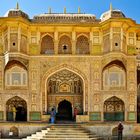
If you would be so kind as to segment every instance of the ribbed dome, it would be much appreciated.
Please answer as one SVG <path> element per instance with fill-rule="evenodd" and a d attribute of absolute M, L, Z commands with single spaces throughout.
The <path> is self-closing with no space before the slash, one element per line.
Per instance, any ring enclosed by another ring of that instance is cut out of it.
<path fill-rule="evenodd" d="M 112 9 L 112 4 L 110 7 L 110 10 L 106 12 L 103 13 L 100 18 L 102 22 L 103 21 L 104 21 L 111 18 L 125 18 L 125 17 L 124 13 L 120 10 L 116 9 Z"/>

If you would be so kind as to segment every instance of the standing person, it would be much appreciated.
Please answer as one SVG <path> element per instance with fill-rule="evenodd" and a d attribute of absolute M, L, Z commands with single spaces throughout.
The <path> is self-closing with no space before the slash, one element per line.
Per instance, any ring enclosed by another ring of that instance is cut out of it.
<path fill-rule="evenodd" d="M 118 127 L 118 140 L 122 140 L 123 132 L 124 127 L 123 126 L 121 122 L 119 122 Z"/>
<path fill-rule="evenodd" d="M 76 115 L 78 114 L 78 110 L 75 106 L 74 111 L 74 121 L 76 121 Z"/>
<path fill-rule="evenodd" d="M 12 107 L 13 117 L 13 121 L 16 121 L 16 113 L 17 111 L 15 106 Z"/>
<path fill-rule="evenodd" d="M 51 123 L 54 123 L 55 121 L 55 112 L 54 108 L 52 108 L 51 113 Z"/>

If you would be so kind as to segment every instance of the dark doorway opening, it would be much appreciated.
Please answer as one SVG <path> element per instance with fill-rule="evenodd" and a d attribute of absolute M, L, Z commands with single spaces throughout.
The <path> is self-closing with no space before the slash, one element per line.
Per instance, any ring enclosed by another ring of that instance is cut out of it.
<path fill-rule="evenodd" d="M 56 119 L 59 120 L 72 120 L 72 106 L 70 102 L 66 100 L 64 100 L 60 102 L 58 106 L 58 112 L 56 116 Z"/>
<path fill-rule="evenodd" d="M 27 121 L 27 105 L 26 101 L 21 98 L 17 96 L 14 97 L 8 100 L 6 104 L 7 116 L 7 121 Z"/>
<path fill-rule="evenodd" d="M 18 106 L 16 109 L 17 113 L 16 111 L 16 121 L 27 121 L 27 114 L 26 109 L 22 106 Z"/>

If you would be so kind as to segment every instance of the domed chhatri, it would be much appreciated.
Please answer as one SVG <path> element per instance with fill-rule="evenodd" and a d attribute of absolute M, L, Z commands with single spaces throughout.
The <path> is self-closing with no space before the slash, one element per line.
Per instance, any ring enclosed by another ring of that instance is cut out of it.
<path fill-rule="evenodd" d="M 103 21 L 104 21 L 111 18 L 125 18 L 126 17 L 122 11 L 117 9 L 113 9 L 112 6 L 112 4 L 110 4 L 110 9 L 102 14 L 100 18 L 102 22 Z"/>
<path fill-rule="evenodd" d="M 28 19 L 29 19 L 29 16 L 19 8 L 19 4 L 17 2 L 16 8 L 12 9 L 10 9 L 5 13 L 4 17 L 19 17 L 17 16 L 22 17 Z"/>

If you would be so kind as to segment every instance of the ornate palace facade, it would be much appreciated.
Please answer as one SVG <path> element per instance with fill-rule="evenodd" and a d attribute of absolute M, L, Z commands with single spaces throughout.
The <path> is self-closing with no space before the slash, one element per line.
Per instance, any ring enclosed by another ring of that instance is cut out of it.
<path fill-rule="evenodd" d="M 115 10 L 110 7 L 110 10 L 102 14 L 100 19 L 96 19 L 95 15 L 80 13 L 80 10 L 76 13 L 71 14 L 66 12 L 66 8 L 62 14 L 51 13 L 51 10 L 47 13 L 34 16 L 33 19 L 29 19 L 28 15 L 17 7 L 17 8 L 9 10 L 3 17 L 0 17 L 0 121 L 13 121 L 14 112 L 16 116 L 16 121 L 42 121 L 46 120 L 52 108 L 56 109 L 58 119 L 72 119 L 74 108 L 78 109 L 77 121 L 116 121 L 135 122 L 140 121 L 139 109 L 140 105 L 138 93 L 140 78 L 139 63 L 140 41 L 140 24 L 138 24 L 133 20 L 127 17 L 119 10 Z M 15 113 L 13 110 L 15 107 Z"/>

